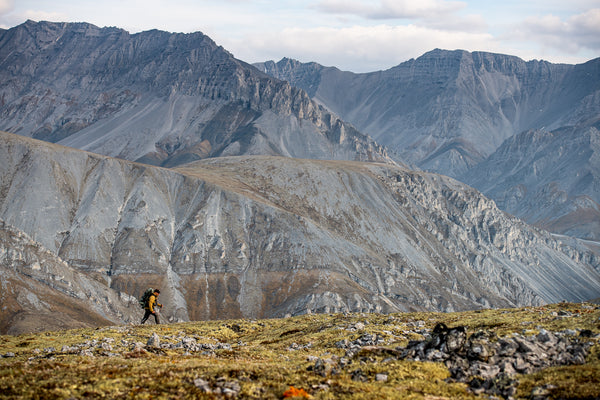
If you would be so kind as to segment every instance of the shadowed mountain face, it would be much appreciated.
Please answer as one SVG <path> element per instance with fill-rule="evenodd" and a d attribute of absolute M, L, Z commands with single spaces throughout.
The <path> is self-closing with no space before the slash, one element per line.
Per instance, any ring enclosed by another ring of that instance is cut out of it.
<path fill-rule="evenodd" d="M 494 199 L 499 207 L 530 222 L 550 231 L 572 236 L 595 240 L 600 240 L 600 190 L 599 179 L 600 169 L 599 158 L 600 134 L 597 128 L 593 127 L 567 127 L 550 132 L 543 130 L 533 130 L 524 132 L 509 139 L 493 154 L 473 170 L 461 177 L 466 182 L 476 187 Z"/>
<path fill-rule="evenodd" d="M 588 138 L 597 134 L 600 118 L 600 58 L 581 65 L 560 65 L 539 61 L 526 62 L 516 57 L 488 53 L 436 50 L 385 71 L 362 74 L 354 74 L 312 63 L 304 64 L 288 59 L 257 64 L 257 68 L 304 89 L 316 100 L 402 156 L 403 160 L 419 167 L 452 176 L 471 184 L 496 201 L 501 208 L 523 218 L 529 223 L 538 225 L 556 232 L 596 239 L 600 237 L 597 213 L 600 193 L 593 177 L 599 173 L 595 160 L 595 141 Z M 540 130 L 549 141 L 540 139 L 540 134 L 519 133 Z M 551 161 L 556 157 L 560 158 L 560 167 Z"/>
<path fill-rule="evenodd" d="M 384 149 L 313 102 L 305 92 L 273 78 L 238 60 L 202 33 L 174 34 L 155 30 L 132 35 L 117 28 L 101 28 L 85 23 L 28 22 L 0 33 L 0 129 L 18 134 L 116 157 L 164 166 L 172 166 L 206 157 L 248 154 L 264 154 L 323 159 L 387 160 Z"/>
<path fill-rule="evenodd" d="M 135 300 L 147 286 L 160 287 L 165 319 L 190 320 L 214 318 L 273 317 L 310 312 L 358 311 L 451 310 L 540 304 L 565 299 L 575 301 L 599 297 L 600 277 L 596 255 L 576 242 L 561 242 L 498 210 L 494 203 L 467 186 L 444 176 L 408 170 L 386 164 L 307 160 L 265 156 L 225 157 L 196 162 L 171 170 L 101 156 L 9 134 L 1 134 L 0 156 L 4 161 L 0 167 L 0 218 L 11 237 L 20 235 L 32 250 L 26 258 L 12 251 L 10 242 L 2 252 L 3 285 L 28 284 L 27 278 L 55 292 L 66 291 L 111 322 L 135 321 L 138 310 Z M 10 326 L 17 313 L 45 310 L 32 296 L 20 296 L 11 310 L 3 309 L 2 319 Z M 57 259 L 48 267 L 39 254 L 48 254 Z M 69 285 L 65 282 L 86 278 L 85 283 Z"/>

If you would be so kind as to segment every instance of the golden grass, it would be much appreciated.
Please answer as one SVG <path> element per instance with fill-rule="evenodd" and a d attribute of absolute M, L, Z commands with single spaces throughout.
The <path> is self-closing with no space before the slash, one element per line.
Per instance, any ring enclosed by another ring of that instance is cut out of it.
<path fill-rule="evenodd" d="M 465 384 L 448 382 L 449 372 L 443 364 L 397 360 L 384 355 L 372 355 L 355 358 L 343 368 L 339 367 L 339 360 L 346 352 L 335 344 L 344 339 L 352 341 L 367 333 L 379 335 L 390 349 L 407 345 L 409 339 L 420 339 L 418 321 L 430 330 L 439 321 L 451 326 L 465 325 L 470 333 L 480 330 L 492 331 L 501 336 L 514 332 L 536 332 L 542 328 L 552 331 L 571 329 L 589 329 L 595 334 L 600 333 L 600 311 L 589 305 L 562 303 L 543 307 L 451 313 L 351 314 L 307 315 L 283 319 L 211 321 L 163 325 L 126 326 L 94 329 L 81 329 L 14 336 L 0 336 L 0 355 L 15 353 L 14 357 L 0 357 L 0 398 L 32 398 L 57 399 L 80 398 L 147 399 L 174 399 L 221 398 L 214 394 L 206 393 L 195 381 L 202 378 L 213 389 L 228 381 L 239 385 L 238 398 L 255 399 L 309 398 L 320 399 L 463 399 L 489 397 L 471 393 Z M 586 365 L 550 368 L 528 376 L 519 376 L 518 398 L 527 398 L 542 391 L 551 398 L 600 398 L 600 348 L 596 341 Z M 145 344 L 153 333 L 160 335 L 161 343 L 177 343 L 184 337 L 194 337 L 199 344 L 229 343 L 230 347 L 188 354 L 182 349 L 150 349 L 134 351 L 136 341 Z M 104 340 L 112 345 L 112 352 L 91 347 L 95 357 L 62 352 L 62 347 L 88 343 L 101 344 Z M 317 358 L 329 361 L 333 367 L 321 374 L 313 369 Z M 377 374 L 387 374 L 387 381 L 377 381 Z M 363 379 L 353 381 L 352 374 L 359 374 Z M 354 329 L 359 322 L 362 329 Z"/>

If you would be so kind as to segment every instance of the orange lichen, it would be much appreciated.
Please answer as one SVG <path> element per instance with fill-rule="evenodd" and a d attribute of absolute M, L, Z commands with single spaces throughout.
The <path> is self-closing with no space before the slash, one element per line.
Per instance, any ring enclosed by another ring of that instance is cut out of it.
<path fill-rule="evenodd" d="M 303 398 L 311 398 L 311 397 L 305 390 L 301 388 L 299 389 L 292 386 L 290 386 L 290 388 L 283 393 L 283 397 L 286 398 L 302 397 Z"/>

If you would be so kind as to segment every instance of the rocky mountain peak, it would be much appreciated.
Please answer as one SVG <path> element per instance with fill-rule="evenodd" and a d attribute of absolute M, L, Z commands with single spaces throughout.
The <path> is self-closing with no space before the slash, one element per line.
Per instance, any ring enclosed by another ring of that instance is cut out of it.
<path fill-rule="evenodd" d="M 3 33 L 0 39 L 0 100 L 0 129 L 99 153 L 153 164 L 172 165 L 210 156 L 250 154 L 270 154 L 314 158 L 333 158 L 389 161 L 384 148 L 317 104 L 302 90 L 265 74 L 237 59 L 202 33 L 172 33 L 155 30 L 133 34 L 114 28 L 99 28 L 89 24 L 39 23 L 30 21 Z"/>
<path fill-rule="evenodd" d="M 262 63 L 253 64 L 255 67 L 269 75 L 285 81 L 293 82 L 294 86 L 301 88 L 310 96 L 314 97 L 318 88 L 321 79 L 322 71 L 326 68 L 316 63 L 308 63 L 304 64 L 296 60 L 288 58 L 282 58 L 279 62 L 269 61 Z"/>

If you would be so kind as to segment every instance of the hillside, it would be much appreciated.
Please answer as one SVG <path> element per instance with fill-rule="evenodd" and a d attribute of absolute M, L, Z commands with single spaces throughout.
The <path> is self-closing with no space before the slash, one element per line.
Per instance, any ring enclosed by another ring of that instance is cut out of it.
<path fill-rule="evenodd" d="M 161 325 L 127 325 L 0 337 L 0 398 L 179 398 L 280 399 L 285 398 L 344 399 L 478 399 L 501 398 L 528 399 L 595 399 L 600 397 L 600 329 L 598 325 L 600 310 L 596 305 L 562 303 L 548 306 L 517 309 L 485 310 L 458 313 L 340 314 L 307 315 L 282 319 L 255 320 L 243 319 Z"/>
<path fill-rule="evenodd" d="M 520 217 L 530 223 L 556 233 L 593 240 L 600 240 L 600 193 L 599 189 L 600 163 L 600 133 L 597 127 L 567 127 L 553 131 L 542 130 L 532 130 L 523 132 L 510 138 L 475 169 L 460 177 L 463 181 L 477 188 L 495 201 L 501 209 Z"/>
<path fill-rule="evenodd" d="M 0 220 L 0 281 L 2 285 L 0 300 L 2 307 L 0 314 L 0 334 L 14 334 L 81 327 L 93 327 L 110 325 L 119 322 L 137 320 L 139 311 L 136 299 L 125 293 L 109 289 L 104 274 L 78 270 L 64 261 L 22 232 Z"/>
<path fill-rule="evenodd" d="M 263 318 L 319 312 L 390 312 L 428 310 L 453 311 L 492 307 L 539 305 L 563 300 L 582 301 L 599 297 L 600 275 L 596 250 L 569 238 L 556 238 L 500 211 L 494 203 L 473 189 L 450 178 L 387 164 L 293 159 L 288 157 L 222 157 L 196 162 L 173 170 L 124 161 L 7 133 L 0 133 L 0 219 L 11 240 L 6 241 L 1 260 L 10 275 L 2 274 L 5 296 L 19 292 L 15 283 L 31 277 L 44 287 L 71 295 L 113 323 L 137 321 L 135 300 L 146 287 L 160 287 L 166 303 L 165 313 L 171 321 L 235 318 Z M 55 305 L 32 301 L 29 296 L 17 296 L 11 307 L 0 309 L 7 333 L 23 314 L 35 318 Z"/>

